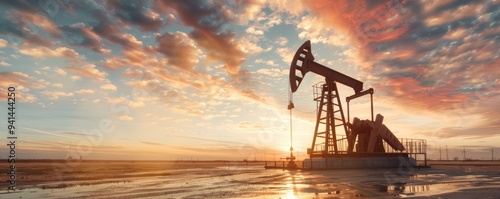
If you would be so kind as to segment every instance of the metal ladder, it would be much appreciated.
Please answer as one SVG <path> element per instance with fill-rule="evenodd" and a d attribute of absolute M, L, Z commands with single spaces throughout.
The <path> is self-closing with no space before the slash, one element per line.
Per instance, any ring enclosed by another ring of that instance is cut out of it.
<path fill-rule="evenodd" d="M 322 83 L 314 85 L 315 87 L 314 95 L 314 100 L 318 102 L 317 122 L 316 123 L 314 136 L 312 145 L 311 150 L 312 153 L 316 153 L 320 152 L 324 155 L 333 154 L 339 154 L 340 152 L 337 145 L 336 131 L 336 127 L 342 126 L 347 133 L 344 116 L 341 105 L 337 87 L 334 81 L 330 83 Z M 324 139 L 324 142 L 320 144 L 316 144 L 317 137 L 319 140 Z M 319 147 L 324 150 L 318 151 L 318 145 L 324 145 L 324 147 Z M 322 92 L 318 92 L 320 88 Z M 323 128 L 319 128 L 321 124 Z"/>

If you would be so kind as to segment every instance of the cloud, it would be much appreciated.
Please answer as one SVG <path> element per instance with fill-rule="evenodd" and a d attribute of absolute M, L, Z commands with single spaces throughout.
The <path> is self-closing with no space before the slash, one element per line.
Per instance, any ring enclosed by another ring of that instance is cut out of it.
<path fill-rule="evenodd" d="M 261 124 L 245 121 L 242 122 L 238 123 L 237 128 L 248 130 L 263 130 L 267 127 Z"/>
<path fill-rule="evenodd" d="M 145 73 L 142 70 L 136 69 L 127 68 L 122 74 L 127 77 L 131 78 L 135 77 L 139 77 L 143 75 Z"/>
<path fill-rule="evenodd" d="M 78 3 L 66 2 L 59 4 L 60 12 L 47 15 L 39 5 L 27 5 L 20 3 L 8 3 L 9 7 L 22 13 L 35 13 L 43 16 L 44 27 L 40 27 L 46 34 L 32 34 L 42 40 L 55 41 L 61 41 L 56 45 L 67 45 L 54 48 L 54 42 L 35 47 L 24 43 L 21 47 L 24 53 L 38 58 L 47 57 L 74 57 L 80 63 L 71 65 L 61 69 L 55 69 L 58 74 L 70 73 L 71 80 L 76 81 L 83 77 L 106 83 L 107 73 L 90 63 L 84 63 L 86 58 L 82 55 L 72 53 L 71 47 L 82 47 L 98 53 L 106 58 L 97 62 L 99 66 L 111 70 L 125 68 L 124 75 L 130 78 L 143 78 L 146 74 L 151 76 L 144 79 L 159 79 L 167 89 L 153 97 L 169 99 L 183 95 L 171 89 L 191 87 L 202 93 L 210 89 L 215 85 L 220 86 L 230 84 L 235 84 L 231 88 L 238 95 L 244 99 L 261 100 L 253 91 L 250 80 L 250 72 L 241 67 L 247 56 L 262 52 L 262 48 L 258 44 L 256 38 L 238 36 L 225 25 L 242 22 L 244 16 L 253 13 L 261 13 L 264 4 L 260 2 L 236 2 L 232 4 L 227 4 L 216 2 L 161 1 L 147 2 L 131 2 L 108 1 L 104 4 L 97 4 L 90 2 L 84 2 Z M 137 27 L 142 31 L 157 32 L 162 28 L 174 21 L 190 28 L 186 33 L 159 31 L 163 34 L 157 34 L 157 44 L 144 45 L 150 34 L 137 37 L 129 32 L 130 27 Z M 222 63 L 223 67 L 210 70 L 224 70 L 232 79 L 223 81 L 204 72 L 195 70 L 200 61 L 207 63 Z M 263 30 L 281 22 L 278 15 L 274 15 L 263 21 L 266 25 L 257 27 Z M 28 24 L 22 22 L 10 24 L 15 28 L 20 31 L 18 35 L 23 35 L 22 30 L 18 28 Z M 196 71 L 191 74 L 185 74 L 187 71 Z M 117 53 L 111 54 L 111 47 Z M 113 90 L 112 86 L 102 86 Z M 53 15 L 66 20 L 61 21 Z M 273 61 L 266 64 L 276 65 Z M 11 34 L 14 30 L 5 32 Z M 249 11 L 246 7 L 253 7 Z"/>
<path fill-rule="evenodd" d="M 144 102 L 140 101 L 130 101 L 128 102 L 128 106 L 129 106 L 133 108 L 143 107 L 145 106 Z"/>
<path fill-rule="evenodd" d="M 0 72 L 0 92 L 7 93 L 7 89 L 11 86 L 15 88 L 16 92 L 16 99 L 19 99 L 19 101 L 27 103 L 33 103 L 37 101 L 37 99 L 34 95 L 30 93 L 30 88 L 37 89 L 44 88 L 48 85 L 48 82 L 41 80 L 36 79 L 26 74 L 19 72 Z M 5 100 L 9 97 L 5 94 L 6 95 L 0 95 L 0 99 Z"/>
<path fill-rule="evenodd" d="M 419 108 L 434 109 L 440 109 L 452 106 L 454 101 L 460 101 L 471 97 L 467 92 L 459 92 L 468 87 L 473 88 L 478 85 L 477 78 L 484 78 L 488 75 L 496 76 L 500 74 L 492 71 L 486 73 L 487 69 L 496 66 L 495 56 L 498 54 L 491 45 L 498 44 L 498 40 L 490 40 L 491 36 L 489 32 L 492 19 L 475 20 L 489 13 L 479 2 L 466 4 L 455 1 L 444 3 L 432 9 L 442 8 L 439 12 L 428 10 L 429 14 L 418 18 L 411 18 L 419 12 L 420 2 L 395 1 L 391 3 L 387 2 L 370 3 L 370 1 L 312 1 L 307 4 L 313 14 L 325 27 L 335 27 L 336 32 L 344 34 L 351 43 L 358 46 L 357 52 L 349 55 L 360 61 L 355 63 L 366 73 L 359 76 L 374 82 L 370 82 L 389 96 L 401 99 L 402 104 L 413 103 Z M 431 21 L 442 17 L 441 13 L 453 13 L 454 17 L 442 22 Z M 397 86 L 404 86 L 406 89 L 398 89 Z M 424 7 L 430 5 L 424 1 Z M 473 15 L 479 16 L 471 19 Z"/>
<path fill-rule="evenodd" d="M 2 66 L 7 67 L 12 65 L 4 61 L 0 61 L 0 66 Z"/>
<path fill-rule="evenodd" d="M 2 39 L 0 39 L 0 48 L 3 48 L 7 46 L 8 44 L 8 42 L 6 40 Z"/>
<path fill-rule="evenodd" d="M 64 86 L 60 83 L 53 83 L 52 86 L 57 88 L 61 88 Z"/>
<path fill-rule="evenodd" d="M 263 98 L 262 98 L 256 94 L 255 93 L 254 91 L 250 90 L 241 90 L 240 89 L 239 94 L 249 99 L 253 100 L 257 102 L 266 104 L 267 102 L 268 101 Z"/>
<path fill-rule="evenodd" d="M 460 5 L 452 9 L 444 10 L 438 13 L 436 12 L 428 13 L 432 16 L 427 18 L 423 21 L 426 26 L 439 26 L 445 24 L 453 23 L 453 22 L 462 20 L 468 18 L 478 16 L 482 16 L 488 8 L 488 4 L 480 1 L 478 2 L 471 2 L 464 5 Z"/>
<path fill-rule="evenodd" d="M 9 42 L 14 44 L 13 40 L 19 38 L 23 39 L 25 44 L 48 46 L 52 46 L 54 42 L 41 36 L 46 32 L 53 36 L 59 36 L 59 32 L 55 25 L 42 13 L 42 9 L 34 5 L 26 5 L 26 3 L 12 2 L 6 1 L 8 2 L 0 2 L 3 15 L 0 19 L 0 33 L 8 35 L 10 41 Z"/>
<path fill-rule="evenodd" d="M 264 68 L 256 71 L 256 73 L 265 75 L 273 77 L 286 77 L 288 74 L 288 70 L 282 70 L 274 68 Z"/>
<path fill-rule="evenodd" d="M 304 21 L 305 24 L 299 24 L 303 29 L 307 31 L 307 26 L 316 31 L 312 31 L 313 35 L 308 35 L 318 37 L 316 40 L 333 44 L 344 45 L 343 39 L 349 40 L 351 44 L 363 46 L 371 42 L 377 42 L 394 39 L 404 34 L 408 31 L 408 13 L 401 10 L 406 1 L 388 1 L 375 3 L 368 1 L 352 1 L 342 0 L 340 1 L 309 1 L 305 4 L 313 14 L 312 18 L 307 19 L 310 21 Z M 317 33 L 322 30 L 329 33 L 328 35 L 335 35 L 339 34 L 343 36 L 339 38 L 334 36 L 331 38 L 325 38 Z M 306 37 L 303 32 L 301 37 Z"/>
<path fill-rule="evenodd" d="M 76 59 L 80 58 L 80 56 L 77 52 L 72 49 L 71 49 L 64 47 L 59 47 L 55 49 L 53 49 L 46 47 L 42 46 L 34 47 L 29 47 L 25 46 L 27 47 L 22 47 L 19 52 L 26 55 L 29 55 L 36 58 L 41 58 L 41 59 L 53 57 L 64 58 Z"/>
<path fill-rule="evenodd" d="M 107 6 L 90 1 L 76 3 L 72 2 L 58 3 L 47 9 L 47 5 L 38 4 L 26 5 L 22 3 L 8 3 L 13 10 L 11 15 L 13 19 L 4 21 L 4 30 L 0 29 L 0 32 L 9 33 L 14 35 L 27 41 L 31 44 L 37 44 L 49 47 L 54 44 L 53 39 L 64 41 L 66 44 L 85 47 L 101 54 L 106 54 L 110 53 L 110 49 L 105 49 L 102 40 L 106 40 L 114 44 L 117 44 L 124 48 L 136 48 L 143 44 L 132 35 L 127 33 L 123 33 L 119 28 L 130 25 L 136 25 L 142 28 L 142 30 L 155 30 L 163 24 L 154 24 L 154 22 L 161 19 L 157 14 L 141 5 L 142 3 L 138 2 L 130 3 L 125 3 L 117 1 L 107 1 Z M 44 38 L 37 26 L 49 33 L 53 38 Z M 51 8 L 58 8 L 52 13 L 45 12 Z M 57 17 L 64 17 L 65 21 L 57 20 Z M 34 31 L 23 27 L 33 27 Z"/>
<path fill-rule="evenodd" d="M 160 59 L 155 56 L 159 53 L 152 47 L 148 46 L 149 47 L 126 49 L 124 49 L 121 54 L 121 57 L 117 56 L 110 57 L 105 60 L 101 62 L 102 67 L 111 70 L 115 70 L 119 68 L 128 67 L 146 68 L 151 67 L 164 67 L 168 65 L 167 59 Z"/>
<path fill-rule="evenodd" d="M 135 119 L 129 116 L 123 115 L 119 117 L 120 120 L 125 121 L 132 121 Z"/>
<path fill-rule="evenodd" d="M 36 88 L 44 88 L 46 87 L 48 83 L 44 81 L 33 78 L 26 74 L 19 72 L 0 72 L 0 86 L 5 89 L 11 86 L 19 87 Z"/>
<path fill-rule="evenodd" d="M 164 145 L 160 143 L 150 142 L 142 141 L 142 143 L 150 145 L 159 146 Z"/>
<path fill-rule="evenodd" d="M 366 85 L 373 86 L 378 94 L 387 100 L 394 101 L 394 105 L 412 112 L 428 111 L 446 115 L 453 114 L 458 110 L 467 110 L 467 106 L 475 107 L 475 104 L 498 96 L 498 77 L 500 76 L 498 50 L 495 46 L 500 46 L 498 36 L 499 24 L 495 22 L 495 9 L 499 7 L 490 1 L 469 2 L 465 1 L 443 1 L 438 3 L 409 1 L 385 1 L 381 2 L 365 1 L 308 1 L 306 4 L 312 15 L 305 19 L 304 24 L 298 26 L 300 30 L 311 32 L 307 25 L 318 29 L 312 32 L 330 31 L 342 35 L 350 48 L 344 55 L 360 72 L 358 76 Z M 480 131 L 493 132 L 484 128 L 493 124 L 472 124 L 465 128 L 457 128 L 452 124 L 445 124 L 441 132 L 448 131 L 463 135 Z M 473 116 L 464 114 L 465 118 L 479 117 L 494 118 L 483 113 Z M 500 111 L 500 107 L 492 106 L 490 110 L 496 112 Z M 448 133 L 440 133 L 445 136 L 453 136 Z M 335 41 L 329 43 L 336 46 Z"/>
<path fill-rule="evenodd" d="M 58 74 L 62 76 L 66 76 L 67 74 L 64 70 L 60 68 L 57 68 L 53 70 Z"/>
<path fill-rule="evenodd" d="M 164 25 L 164 22 L 160 15 L 152 10 L 147 8 L 146 2 L 139 1 L 137 2 L 127 2 L 116 0 L 110 0 L 106 2 L 108 6 L 120 20 L 138 26 L 145 31 L 158 31 L 161 26 Z"/>
<path fill-rule="evenodd" d="M 142 46 L 142 42 L 140 41 L 134 36 L 130 34 L 121 32 L 117 26 L 116 24 L 112 23 L 109 19 L 105 18 L 103 19 L 102 19 L 98 25 L 92 27 L 93 34 L 95 34 L 101 37 L 106 39 L 111 42 L 115 44 L 117 44 L 126 49 L 131 49 L 138 48 Z"/>
<path fill-rule="evenodd" d="M 233 39 L 233 33 L 218 33 L 218 34 L 206 32 L 202 30 L 195 30 L 190 34 L 193 39 L 198 43 L 198 45 L 207 51 L 207 60 L 220 61 L 224 63 L 224 68 L 228 74 L 238 82 L 244 82 L 246 77 L 244 75 L 246 71 L 241 70 L 241 65 L 245 60 L 245 56 L 242 50 L 236 44 Z"/>
<path fill-rule="evenodd" d="M 240 48 L 234 33 L 221 28 L 226 23 L 231 22 L 230 18 L 232 15 L 226 8 L 223 4 L 205 2 L 177 1 L 162 1 L 163 4 L 158 4 L 158 6 L 162 6 L 173 9 L 176 11 L 178 17 L 187 25 L 193 28 L 189 35 L 198 45 L 206 51 L 208 60 L 222 62 L 227 73 L 237 82 L 245 82 L 247 77 L 247 72 L 241 69 L 241 65 L 245 60 L 245 54 Z"/>
<path fill-rule="evenodd" d="M 95 93 L 95 91 L 90 89 L 81 89 L 74 92 L 74 93 L 82 95 L 85 94 L 91 94 Z"/>
<path fill-rule="evenodd" d="M 373 86 L 379 90 L 380 90 L 381 94 L 395 98 L 402 104 L 411 104 L 414 109 L 429 110 L 444 110 L 452 107 L 453 104 L 460 103 L 467 100 L 467 94 L 463 94 L 455 93 L 455 88 L 458 83 L 454 82 L 448 82 L 444 85 L 437 87 L 431 88 L 423 86 L 416 80 L 410 77 L 395 77 L 387 79 L 385 83 L 378 83 Z"/>
<path fill-rule="evenodd" d="M 258 54 L 262 52 L 264 50 L 260 46 L 257 40 L 251 38 L 243 37 L 239 42 L 239 47 L 242 52 L 248 55 L 253 54 Z"/>
<path fill-rule="evenodd" d="M 72 81 L 76 81 L 81 79 L 81 77 L 79 76 L 72 76 L 70 77 Z"/>
<path fill-rule="evenodd" d="M 102 84 L 101 89 L 106 90 L 116 91 L 117 89 L 118 88 L 114 85 L 110 83 L 107 83 L 103 85 Z"/>
<path fill-rule="evenodd" d="M 76 23 L 69 25 L 61 25 L 60 29 L 63 31 L 63 37 L 66 42 L 72 45 L 76 46 L 80 46 L 88 48 L 95 52 L 102 54 L 107 54 L 110 50 L 105 49 L 103 44 L 101 42 L 101 37 L 93 31 L 91 27 L 83 23 Z"/>
<path fill-rule="evenodd" d="M 72 66 L 66 67 L 67 70 L 78 75 L 88 78 L 96 80 L 101 82 L 102 81 L 106 78 L 107 74 L 108 73 L 103 72 L 98 70 L 94 64 L 86 64 L 80 67 L 76 67 Z"/>
<path fill-rule="evenodd" d="M 274 61 L 273 60 L 269 60 L 265 62 L 266 65 L 273 66 L 280 66 L 278 64 L 274 63 Z"/>
<path fill-rule="evenodd" d="M 244 31 L 250 34 L 258 35 L 262 35 L 265 33 L 261 30 L 259 30 L 252 26 L 249 27 Z"/>
<path fill-rule="evenodd" d="M 198 63 L 198 58 L 202 52 L 195 45 L 194 40 L 190 39 L 188 35 L 182 32 L 168 33 L 158 36 L 156 39 L 159 44 L 157 51 L 162 54 L 168 59 L 168 63 L 177 67 L 184 70 L 193 71 L 194 65 Z"/>
<path fill-rule="evenodd" d="M 479 138 L 485 138 L 493 136 L 500 135 L 499 129 L 500 125 L 500 115 L 498 111 L 491 111 L 494 110 L 500 110 L 500 105 L 497 99 L 491 98 L 480 102 L 466 101 L 463 102 L 459 105 L 455 106 L 444 114 L 441 119 L 442 125 L 438 128 L 432 131 L 417 132 L 420 134 L 437 138 L 467 137 L 468 139 Z"/>
<path fill-rule="evenodd" d="M 184 106 L 175 106 L 173 110 L 177 112 L 178 113 L 194 116 L 201 116 L 205 113 L 202 110 L 190 107 Z"/>
<path fill-rule="evenodd" d="M 309 2 L 305 2 L 300 0 L 277 0 L 273 1 L 269 1 L 269 7 L 272 7 L 270 8 L 279 12 L 283 12 L 288 13 L 292 15 L 298 15 L 304 12 L 306 8 L 306 4 Z"/>
<path fill-rule="evenodd" d="M 32 24 L 42 29 L 53 36 L 57 37 L 61 37 L 61 33 L 57 26 L 46 16 L 42 14 L 30 12 L 29 12 L 18 11 L 13 13 L 13 17 L 17 20 L 21 21 L 26 24 Z"/>
<path fill-rule="evenodd" d="M 288 48 L 278 48 L 277 50 L 276 48 L 276 53 L 281 57 L 283 62 L 288 63 L 292 60 L 295 53 L 292 49 Z"/>
<path fill-rule="evenodd" d="M 278 37 L 278 39 L 274 42 L 277 44 L 281 46 L 283 46 L 287 44 L 288 43 L 288 39 L 284 37 Z"/>
<path fill-rule="evenodd" d="M 38 98 L 34 96 L 34 95 L 27 92 L 22 92 L 18 93 L 18 98 L 19 98 L 21 102 L 29 103 L 33 103 L 37 101 Z"/>
<path fill-rule="evenodd" d="M 297 24 L 297 27 L 300 32 L 298 35 L 299 38 L 303 40 L 309 40 L 313 43 L 323 43 L 332 45 L 337 46 L 346 46 L 350 44 L 346 35 L 344 34 L 339 34 L 340 31 L 336 29 L 330 28 L 331 27 L 326 20 L 320 17 L 307 15 L 301 18 L 300 23 Z"/>
<path fill-rule="evenodd" d="M 60 91 L 50 91 L 46 90 L 41 92 L 40 93 L 45 96 L 49 99 L 52 100 L 56 100 L 60 98 L 61 97 L 70 97 L 74 95 L 74 94 L 70 92 L 68 93 Z"/>
<path fill-rule="evenodd" d="M 118 97 L 120 98 L 109 98 L 107 99 L 108 103 L 113 104 L 120 103 L 126 101 L 126 99 L 122 97 Z"/>

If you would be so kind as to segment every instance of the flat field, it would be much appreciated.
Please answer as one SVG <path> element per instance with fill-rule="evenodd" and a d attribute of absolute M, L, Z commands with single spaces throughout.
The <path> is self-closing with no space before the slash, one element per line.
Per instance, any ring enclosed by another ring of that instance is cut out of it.
<path fill-rule="evenodd" d="M 498 198 L 500 194 L 500 161 L 466 161 L 429 161 L 430 168 L 359 169 L 300 171 L 291 171 L 276 169 L 264 169 L 264 162 L 201 161 L 197 162 L 151 161 L 75 161 L 72 162 L 51 160 L 40 161 L 27 160 L 16 163 L 17 191 L 7 191 L 8 184 L 3 179 L 0 184 L 4 187 L 0 194 L 0 198 L 193 198 L 401 198 L 405 197 L 420 198 Z M 8 166 L 7 161 L 0 161 L 1 172 L 6 173 Z"/>

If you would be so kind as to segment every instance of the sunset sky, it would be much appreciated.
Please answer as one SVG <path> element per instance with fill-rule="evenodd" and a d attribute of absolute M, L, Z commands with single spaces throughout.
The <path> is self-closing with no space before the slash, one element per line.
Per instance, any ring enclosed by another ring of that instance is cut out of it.
<path fill-rule="evenodd" d="M 353 1 L 349 0 L 203 1 L 91 1 L 30 1 L 0 1 L 0 115 L 1 139 L 7 144 L 7 88 L 15 85 L 18 98 L 16 109 L 19 158 L 64 158 L 81 154 L 84 159 L 263 159 L 271 160 L 286 156 L 289 147 L 288 74 L 293 54 L 302 43 L 310 39 L 315 61 L 364 82 L 364 88 L 374 88 L 374 111 L 385 116 L 384 123 L 400 138 L 427 139 L 430 158 L 439 158 L 439 147 L 448 146 L 450 159 L 456 156 L 461 158 L 464 146 L 468 157 L 490 159 L 492 147 L 500 159 L 500 0 L 478 1 Z M 324 78 L 309 72 L 293 97 L 296 108 L 293 112 L 293 146 L 303 158 L 313 139 L 316 103 L 312 101 L 312 86 Z M 352 115 L 369 120 L 369 97 L 351 102 Z M 341 98 L 354 94 L 351 88 L 340 87 Z M 4 144 L 0 155 L 3 159 L 8 152 Z"/>

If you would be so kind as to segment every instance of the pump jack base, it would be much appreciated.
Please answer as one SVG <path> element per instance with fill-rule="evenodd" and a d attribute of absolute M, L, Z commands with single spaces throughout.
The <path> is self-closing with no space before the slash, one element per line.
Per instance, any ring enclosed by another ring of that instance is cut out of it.
<path fill-rule="evenodd" d="M 294 161 L 289 161 L 287 165 L 286 169 L 291 170 L 293 170 L 298 169 L 298 168 Z"/>
<path fill-rule="evenodd" d="M 416 167 L 416 160 L 404 153 L 397 156 L 389 156 L 386 154 L 380 154 L 380 156 L 375 155 L 365 156 L 348 156 L 350 155 L 322 158 L 304 159 L 303 164 L 303 169 L 353 169 L 355 168 L 360 169 L 364 168 L 368 169 L 373 168 L 385 168 Z"/>
<path fill-rule="evenodd" d="M 313 157 L 312 160 L 309 158 L 303 160 L 301 166 L 296 165 L 295 161 L 290 161 L 286 164 L 279 165 L 275 162 L 268 165 L 266 161 L 265 169 L 299 170 L 317 170 L 340 169 L 363 169 L 386 168 L 425 168 L 428 166 L 420 167 L 417 166 L 416 161 L 413 157 L 409 157 L 407 153 L 390 154 L 386 153 L 379 154 L 373 153 L 368 154 L 340 154 L 324 158 L 318 157 Z"/>

